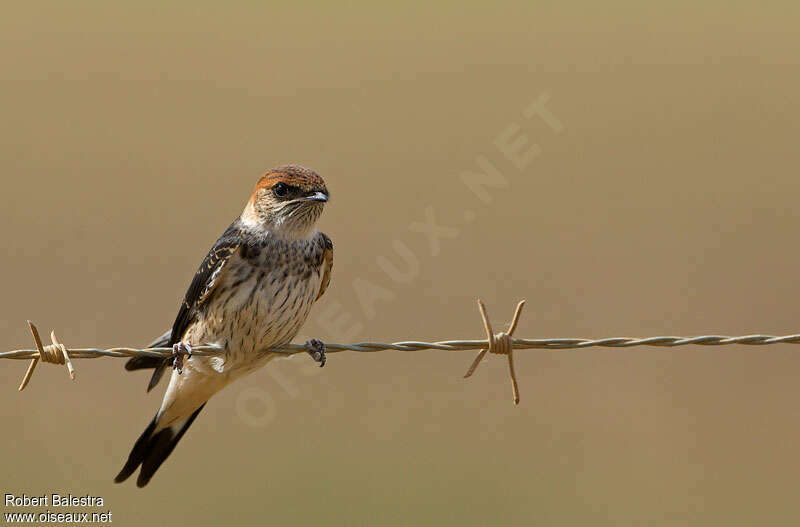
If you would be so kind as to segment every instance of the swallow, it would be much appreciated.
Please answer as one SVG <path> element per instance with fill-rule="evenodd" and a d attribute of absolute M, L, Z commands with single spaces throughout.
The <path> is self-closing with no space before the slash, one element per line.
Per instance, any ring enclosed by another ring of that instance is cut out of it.
<path fill-rule="evenodd" d="M 326 291 L 330 283 L 333 260 L 333 246 L 330 238 L 314 228 L 330 196 L 324 181 L 316 172 L 299 166 L 290 165 L 274 168 L 261 177 L 244 209 L 210 249 L 193 278 L 171 329 L 152 342 L 150 347 L 173 347 L 172 358 L 133 357 L 124 365 L 127 370 L 154 369 L 147 390 L 152 390 L 172 366 L 169 383 L 158 412 L 135 443 L 124 466 L 114 480 L 118 483 L 125 481 L 140 467 L 136 486 L 144 487 L 170 454 L 212 396 L 232 382 L 262 367 L 277 355 L 266 350 L 291 342 L 306 321 L 312 306 Z M 307 343 L 312 358 L 325 366 L 325 345 L 315 340 Z M 223 352 L 214 356 L 191 355 L 192 347 L 201 345 L 217 345 Z"/>

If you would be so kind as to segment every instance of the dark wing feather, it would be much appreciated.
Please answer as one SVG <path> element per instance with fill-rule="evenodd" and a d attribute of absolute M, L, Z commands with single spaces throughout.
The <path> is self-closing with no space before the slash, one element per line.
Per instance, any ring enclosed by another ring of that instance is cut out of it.
<path fill-rule="evenodd" d="M 168 347 L 172 346 L 181 340 L 185 332 L 194 320 L 198 312 L 211 297 L 231 256 L 235 254 L 241 245 L 242 240 L 241 231 L 236 220 L 222 235 L 207 254 L 196 273 L 185 296 L 178 314 L 171 329 L 166 332 L 148 347 Z M 172 359 L 166 359 L 143 357 L 135 357 L 127 361 L 125 366 L 127 370 L 155 368 L 147 388 L 148 393 L 157 385 L 170 363 Z"/>
<path fill-rule="evenodd" d="M 333 245 L 331 239 L 323 233 L 322 234 L 325 245 L 325 250 L 323 254 L 323 275 L 320 290 L 315 300 L 318 300 L 326 291 L 330 283 L 333 263 Z"/>
<path fill-rule="evenodd" d="M 238 222 L 234 222 L 217 241 L 208 253 L 193 278 L 172 328 L 169 345 L 174 345 L 182 339 L 185 332 L 194 320 L 201 307 L 211 298 L 215 288 L 220 282 L 221 277 L 226 265 L 230 259 L 240 248 L 242 241 Z"/>
<path fill-rule="evenodd" d="M 163 358 L 153 357 L 148 357 L 141 356 L 137 357 L 134 357 L 128 360 L 125 365 L 125 369 L 129 371 L 134 371 L 142 369 L 149 369 L 156 368 L 163 362 Z M 150 348 L 167 347 L 168 344 L 171 337 L 171 328 L 145 347 Z"/>

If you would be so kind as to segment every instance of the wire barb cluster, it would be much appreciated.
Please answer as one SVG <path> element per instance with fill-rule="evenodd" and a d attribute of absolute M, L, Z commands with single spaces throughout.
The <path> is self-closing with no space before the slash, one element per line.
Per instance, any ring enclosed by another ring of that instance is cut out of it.
<path fill-rule="evenodd" d="M 617 337 L 593 340 L 572 338 L 532 339 L 513 338 L 525 301 L 519 302 L 507 332 L 494 333 L 483 302 L 478 299 L 478 304 L 487 336 L 486 340 L 453 340 L 434 342 L 406 341 L 388 344 L 369 342 L 349 344 L 326 344 L 326 353 L 349 351 L 359 352 L 398 351 L 404 352 L 425 350 L 456 351 L 481 350 L 464 377 L 471 377 L 487 353 L 507 355 L 515 405 L 519 403 L 519 391 L 513 359 L 513 350 L 538 349 L 561 350 L 595 347 L 614 348 L 626 348 L 638 346 L 672 347 L 688 345 L 718 346 L 735 344 L 757 346 L 777 344 L 800 344 L 800 334 L 782 336 L 758 335 L 733 336 L 709 335 L 693 337 L 665 336 L 641 338 Z M 26 387 L 39 361 L 49 363 L 65 365 L 71 378 L 75 380 L 75 371 L 70 359 L 83 359 L 103 357 L 128 357 L 139 356 L 167 358 L 173 356 L 173 348 L 115 348 L 103 349 L 93 348 L 69 349 L 51 332 L 51 345 L 43 345 L 36 326 L 28 321 L 36 348 L 10 351 L 0 353 L 0 359 L 30 360 L 29 366 L 19 387 L 20 392 Z M 287 344 L 282 346 L 268 349 L 272 353 L 293 354 L 309 351 L 306 345 Z M 222 347 L 209 345 L 192 347 L 192 356 L 211 356 L 223 353 Z"/>
<path fill-rule="evenodd" d="M 75 371 L 70 359 L 69 353 L 66 347 L 58 341 L 54 331 L 51 332 L 51 345 L 43 346 L 36 326 L 29 320 L 27 322 L 37 349 L 37 355 L 32 358 L 28 368 L 17 391 L 22 391 L 28 384 L 40 359 L 45 363 L 60 364 L 66 364 L 69 376 L 73 381 L 75 378 Z"/>
<path fill-rule="evenodd" d="M 513 359 L 513 334 L 516 329 L 525 301 L 523 300 L 519 302 L 512 320 L 507 331 L 494 334 L 484 303 L 480 300 L 477 300 L 487 336 L 488 347 L 481 350 L 463 378 L 469 378 L 475 371 L 487 352 L 506 355 L 508 359 L 510 379 L 511 379 L 513 395 L 515 405 L 518 405 L 520 399 Z"/>

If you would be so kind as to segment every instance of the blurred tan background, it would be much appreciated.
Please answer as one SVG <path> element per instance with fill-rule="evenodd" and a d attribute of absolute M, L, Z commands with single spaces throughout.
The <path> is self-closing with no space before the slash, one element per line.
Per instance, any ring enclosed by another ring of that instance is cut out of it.
<path fill-rule="evenodd" d="M 143 345 L 171 324 L 184 290 L 207 248 L 239 213 L 261 171 L 290 161 L 312 167 L 325 177 L 333 195 L 319 226 L 335 240 L 334 282 L 301 335 L 330 341 L 479 338 L 482 332 L 474 298 L 484 297 L 496 327 L 507 321 L 518 298 L 529 299 L 518 334 L 527 337 L 585 337 L 763 333 L 784 334 L 800 331 L 797 233 L 800 7 L 790 2 L 678 2 L 660 7 L 633 2 L 434 2 L 392 7 L 365 2 L 265 5 L 145 2 L 135 7 L 97 2 L 50 3 L 6 2 L 0 10 L 0 89 L 2 93 L 0 227 L 0 349 L 30 347 L 27 317 L 73 346 Z M 336 354 L 320 372 L 303 356 L 260 370 L 215 398 L 147 489 L 111 484 L 130 447 L 157 408 L 162 391 L 145 396 L 147 375 L 123 372 L 123 360 L 78 361 L 76 384 L 58 367 L 42 366 L 24 394 L 15 392 L 26 363 L 1 363 L 0 492 L 102 495 L 116 525 L 307 525 L 793 525 L 800 521 L 795 493 L 800 466 L 800 350 L 790 346 L 746 347 L 518 352 L 522 403 L 513 408 L 504 360 L 492 355 L 471 380 L 461 379 L 474 353 Z M 506 188 L 489 188 L 491 204 L 482 203 L 458 178 L 483 154 L 507 178 Z M 496 149 L 496 137 L 514 126 L 542 151 L 520 171 Z M 434 256 L 425 236 L 408 228 L 432 206 L 437 222 L 459 230 Z M 404 284 L 389 277 L 376 260 L 382 256 L 402 268 L 393 243 L 409 247 L 419 268 Z M 559 133 L 521 112 L 542 94 L 564 129 Z M 372 312 L 354 292 L 366 283 L 383 288 Z"/>

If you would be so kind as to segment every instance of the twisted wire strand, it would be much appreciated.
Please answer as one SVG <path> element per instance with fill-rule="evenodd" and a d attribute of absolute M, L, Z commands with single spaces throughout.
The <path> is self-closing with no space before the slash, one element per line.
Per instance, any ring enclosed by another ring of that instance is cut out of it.
<path fill-rule="evenodd" d="M 480 350 L 464 377 L 471 377 L 487 353 L 505 355 L 508 363 L 514 403 L 519 404 L 519 389 L 513 358 L 513 350 L 539 349 L 550 350 L 580 349 L 593 347 L 614 348 L 626 348 L 638 346 L 673 347 L 688 345 L 717 346 L 736 344 L 754 346 L 777 344 L 800 344 L 800 334 L 782 336 L 762 335 L 729 336 L 709 335 L 691 337 L 661 336 L 642 338 L 617 337 L 598 339 L 557 338 L 547 339 L 531 339 L 513 338 L 525 301 L 519 302 L 511 322 L 505 332 L 494 333 L 483 301 L 477 300 L 487 338 L 483 340 L 449 340 L 436 342 L 406 341 L 391 343 L 364 342 L 349 344 L 325 344 L 325 350 L 329 353 L 348 351 L 367 353 L 386 351 L 410 352 L 427 350 L 440 351 L 463 351 Z M 75 371 L 70 359 L 85 359 L 103 357 L 144 357 L 167 358 L 175 356 L 176 352 L 173 348 L 138 348 L 120 347 L 104 349 L 94 348 L 68 348 L 51 332 L 52 345 L 43 345 L 36 326 L 28 320 L 29 327 L 37 348 L 17 350 L 0 353 L 0 359 L 30 360 L 30 364 L 19 387 L 20 392 L 27 386 L 39 361 L 56 364 L 65 364 L 71 378 L 75 380 Z M 310 351 L 308 345 L 288 344 L 271 348 L 264 351 L 288 355 Z M 221 354 L 225 351 L 221 347 L 212 345 L 193 346 L 192 355 L 209 356 Z M 179 365 L 177 357 L 174 364 Z"/>
<path fill-rule="evenodd" d="M 735 344 L 757 346 L 776 344 L 800 344 L 800 334 L 777 336 L 756 334 L 741 336 L 708 335 L 691 337 L 671 336 L 660 336 L 644 338 L 616 337 L 600 339 L 563 338 L 541 339 L 515 338 L 511 339 L 515 351 L 533 349 L 580 349 L 592 347 L 621 348 L 640 346 L 673 347 L 689 345 L 712 346 L 731 345 Z M 326 343 L 326 353 L 349 351 L 367 353 L 386 351 L 395 351 L 408 352 L 429 350 L 434 351 L 471 351 L 488 347 L 488 340 L 450 340 L 434 342 L 406 341 L 390 343 L 365 342 L 349 344 Z M 67 348 L 69 358 L 82 359 L 105 357 L 170 357 L 173 353 L 173 348 L 139 348 L 118 347 L 109 349 L 91 348 Z M 0 353 L 0 359 L 10 359 L 27 360 L 38 357 L 39 353 L 37 349 L 21 349 Z M 290 355 L 308 351 L 305 345 L 289 344 L 283 346 L 269 349 L 270 352 Z M 194 346 L 193 355 L 204 356 L 220 355 L 222 348 L 215 346 Z"/>

